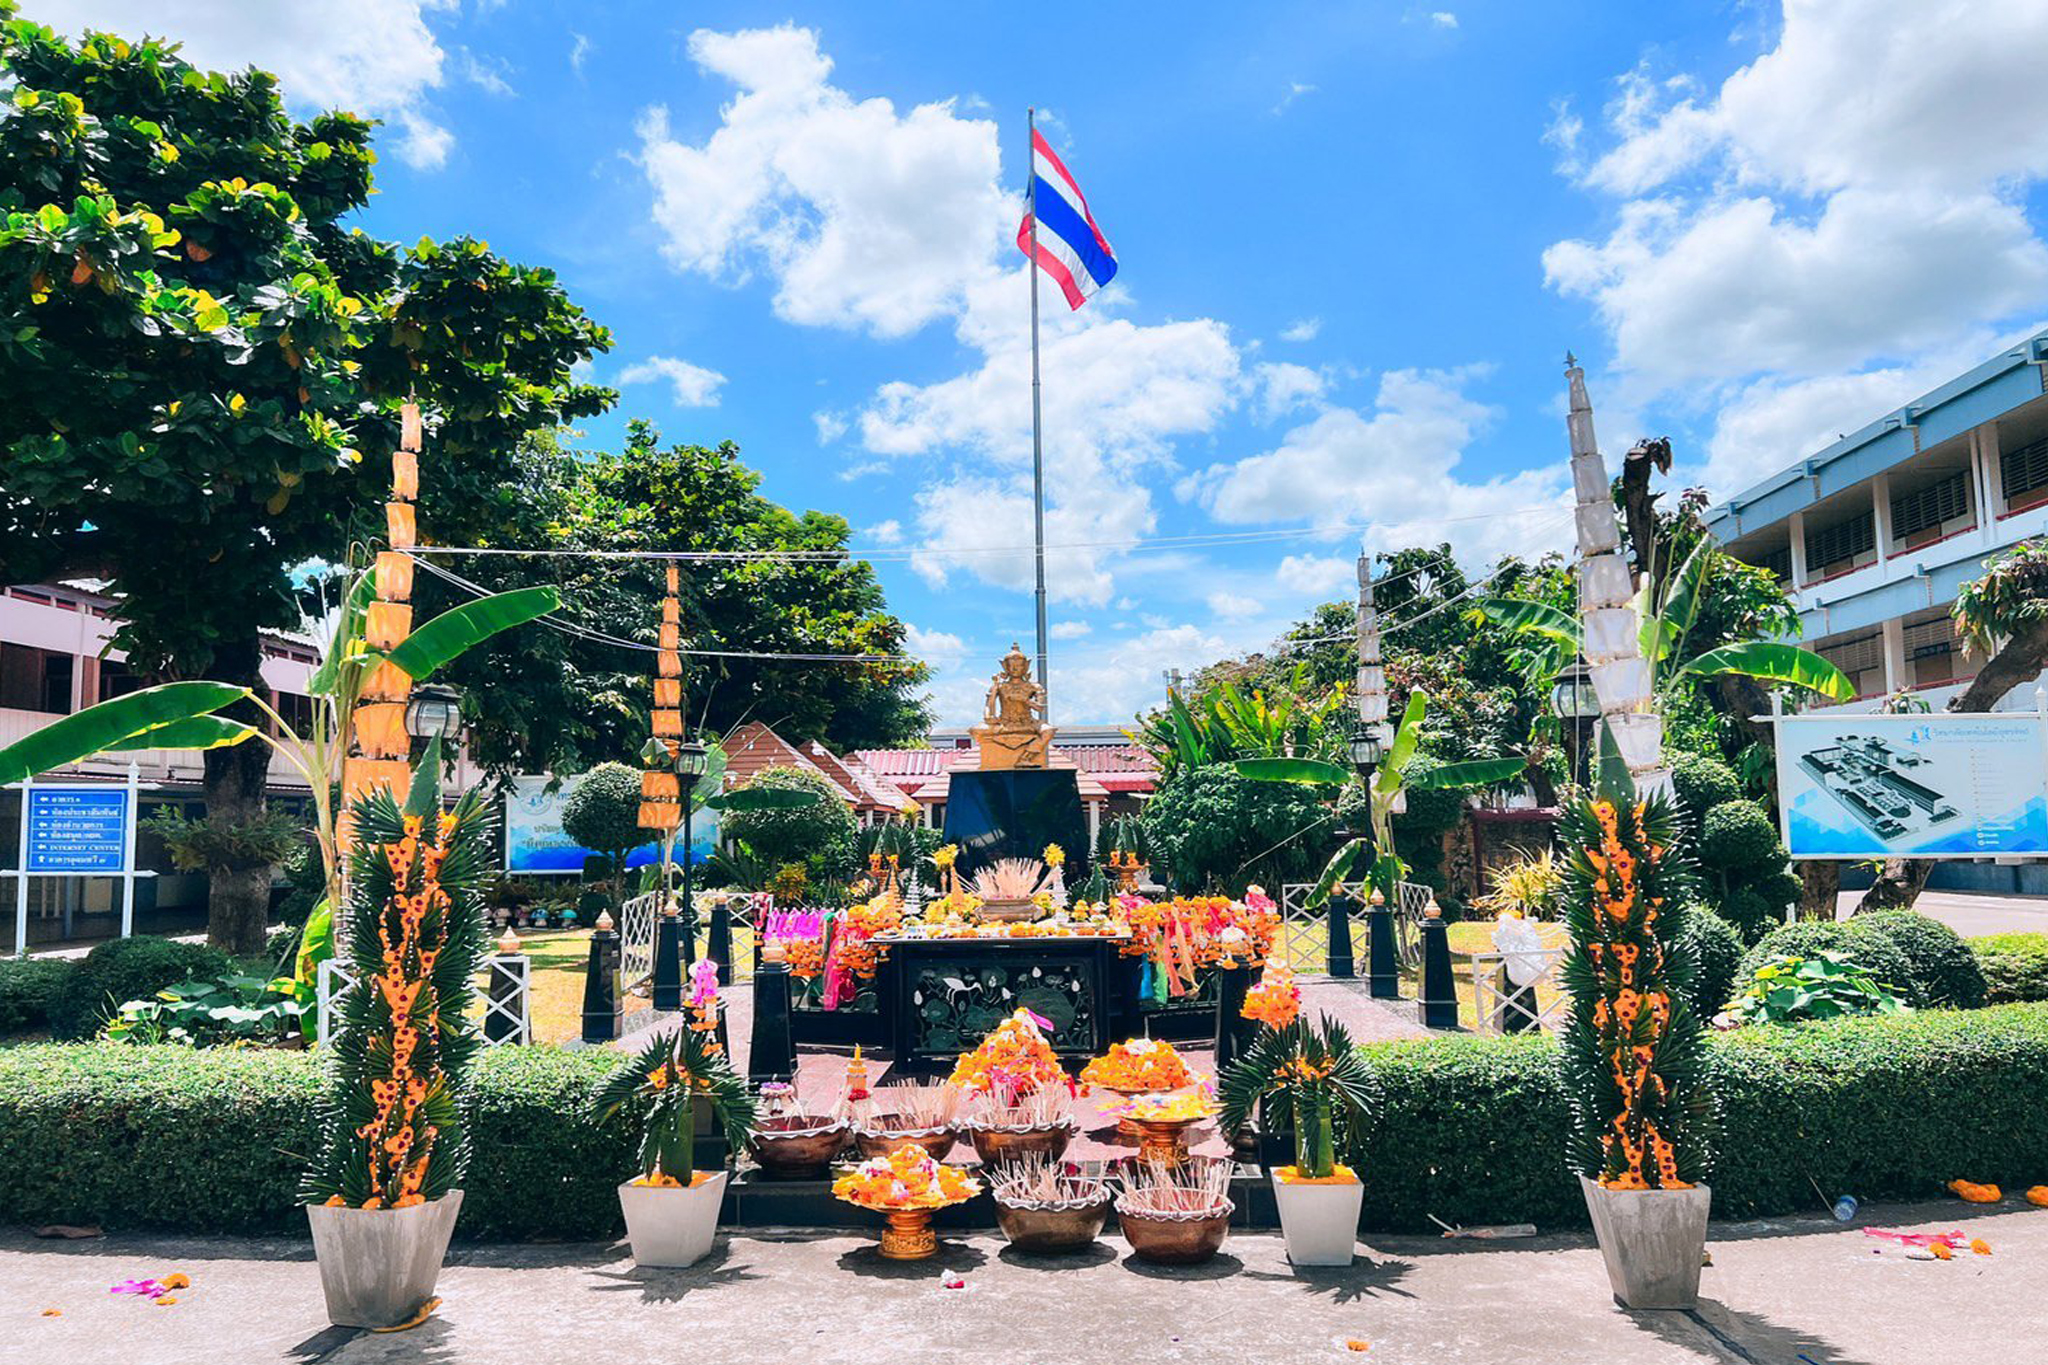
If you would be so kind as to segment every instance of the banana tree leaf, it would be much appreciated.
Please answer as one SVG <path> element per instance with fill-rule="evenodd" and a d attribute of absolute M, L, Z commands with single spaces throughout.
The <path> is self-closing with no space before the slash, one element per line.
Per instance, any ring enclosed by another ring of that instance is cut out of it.
<path fill-rule="evenodd" d="M 168 683 L 130 693 L 67 716 L 0 750 L 0 783 L 11 783 L 91 757 L 143 731 L 216 711 L 248 696 L 250 689 L 219 682 L 194 680 Z"/>
<path fill-rule="evenodd" d="M 1479 787 L 1506 781 L 1523 772 L 1527 765 L 1524 758 L 1504 758 L 1500 759 L 1476 760 L 1446 764 L 1418 773 L 1405 785 L 1412 790 L 1449 790 Z"/>
<path fill-rule="evenodd" d="M 361 639 L 363 619 L 375 594 L 375 576 L 373 568 L 358 575 L 347 593 L 332 637 L 319 666 L 308 681 L 308 694 L 315 696 L 332 696 L 337 684 L 344 653 L 351 643 Z"/>
<path fill-rule="evenodd" d="M 129 736 L 102 751 L 110 753 L 153 749 L 176 750 L 202 750 L 236 745 L 260 733 L 254 726 L 211 715 L 201 715 L 167 723 Z"/>
<path fill-rule="evenodd" d="M 1305 906 L 1311 909 L 1324 905 L 1336 887 L 1349 878 L 1362 853 L 1370 848 L 1364 840 L 1355 838 L 1348 841 L 1334 853 L 1311 892 Z"/>
<path fill-rule="evenodd" d="M 1480 600 L 1478 610 L 1494 621 L 1513 630 L 1540 635 L 1570 647 L 1575 651 L 1580 647 L 1582 636 L 1579 621 L 1572 613 L 1548 604 L 1511 598 L 1494 597 Z"/>
<path fill-rule="evenodd" d="M 1427 695 L 1418 688 L 1411 691 L 1401 724 L 1380 769 L 1375 786 L 1382 794 L 1398 790 L 1406 771 L 1420 744 L 1422 723 L 1427 707 Z"/>
<path fill-rule="evenodd" d="M 411 787 L 403 808 L 405 814 L 424 818 L 437 815 L 441 808 L 440 780 L 442 761 L 442 738 L 436 734 L 426 745 L 421 758 L 414 770 Z"/>
<path fill-rule="evenodd" d="M 1206 747 L 1201 740 L 1186 706 L 1177 689 L 1169 693 L 1169 707 L 1180 752 L 1180 760 L 1184 766 L 1197 767 L 1206 762 Z"/>
<path fill-rule="evenodd" d="M 1655 647 L 1645 653 L 1653 664 L 1679 650 L 1697 619 L 1702 599 L 1701 589 L 1712 562 L 1712 541 L 1702 540 L 1673 577 L 1666 592 L 1664 604 L 1655 617 L 1657 623 Z"/>
<path fill-rule="evenodd" d="M 739 789 L 706 799 L 703 804 L 710 809 L 731 812 L 742 812 L 797 809 L 817 804 L 823 799 L 817 792 L 778 788 L 749 788 Z"/>
<path fill-rule="evenodd" d="M 1753 641 L 1728 645 L 1704 652 L 1678 669 L 1676 676 L 1737 674 L 1768 682 L 1789 684 L 1811 689 L 1839 702 L 1854 699 L 1855 686 L 1844 672 L 1826 658 L 1801 647 L 1774 642 Z"/>
<path fill-rule="evenodd" d="M 703 809 L 719 797 L 728 763 L 728 756 L 721 743 L 711 741 L 707 746 L 707 762 L 705 772 L 690 792 L 693 811 Z"/>
<path fill-rule="evenodd" d="M 1351 771 L 1339 764 L 1306 758 L 1275 757 L 1271 758 L 1251 758 L 1236 760 L 1230 766 L 1239 776 L 1261 781 L 1302 783 L 1318 785 L 1341 785 L 1349 779 Z"/>
<path fill-rule="evenodd" d="M 384 657 L 417 681 L 423 681 L 439 668 L 491 636 L 553 612 L 561 606 L 558 592 L 552 587 L 532 587 L 496 594 L 466 603 L 440 615 L 421 626 Z"/>

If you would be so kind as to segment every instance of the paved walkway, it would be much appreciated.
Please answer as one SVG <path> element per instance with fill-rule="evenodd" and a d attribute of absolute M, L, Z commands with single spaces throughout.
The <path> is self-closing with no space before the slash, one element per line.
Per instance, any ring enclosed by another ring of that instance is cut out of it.
<path fill-rule="evenodd" d="M 1924 891 L 1916 902 L 1914 909 L 1948 925 L 1966 937 L 2012 932 L 2048 933 L 2048 898 L 1941 891 Z M 1863 892 L 1843 892 L 1838 901 L 1838 915 L 1849 917 Z"/>
<path fill-rule="evenodd" d="M 0 1232 L 0 1363 L 90 1365 L 297 1362 L 301 1365 L 526 1365 L 689 1358 L 724 1365 L 916 1365 L 936 1361 L 994 1365 L 1272 1365 L 1360 1360 L 1378 1365 L 1923 1365 L 1939 1359 L 2004 1364 L 2042 1358 L 2048 1315 L 2042 1291 L 2048 1212 L 2017 1205 L 1978 1215 L 1952 1202 L 1868 1211 L 1869 1221 L 1931 1230 L 1961 1227 L 1990 1241 L 1995 1254 L 1942 1264 L 1871 1252 L 1876 1241 L 1821 1218 L 1715 1226 L 1697 1313 L 1628 1313 L 1612 1306 L 1597 1253 L 1582 1236 L 1493 1244 L 1376 1236 L 1352 1269 L 1293 1272 L 1276 1235 L 1237 1235 L 1209 1266 L 1172 1271 L 1133 1261 L 1122 1241 L 1109 1237 L 1093 1254 L 1038 1262 L 1013 1255 L 996 1236 L 948 1237 L 936 1261 L 902 1266 L 879 1259 L 871 1235 L 763 1234 L 725 1238 L 708 1262 L 684 1272 L 637 1272 L 620 1248 L 589 1245 L 456 1248 L 441 1279 L 442 1310 L 420 1329 L 385 1336 L 328 1328 L 307 1243 L 124 1236 L 80 1242 L 37 1241 L 19 1230 Z M 193 1283 L 169 1308 L 106 1292 L 116 1279 L 185 1272 Z M 965 1290 L 941 1288 L 943 1269 L 964 1273 Z"/>

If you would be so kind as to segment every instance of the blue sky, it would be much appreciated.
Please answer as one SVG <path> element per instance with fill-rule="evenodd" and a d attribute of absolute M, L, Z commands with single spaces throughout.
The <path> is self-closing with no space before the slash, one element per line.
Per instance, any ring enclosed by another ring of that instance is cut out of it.
<path fill-rule="evenodd" d="M 394 239 L 474 233 L 511 258 L 550 266 L 618 341 L 593 372 L 624 395 L 586 440 L 615 443 L 628 416 L 652 417 L 671 439 L 736 441 L 779 501 L 845 514 L 932 664 L 942 719 L 966 719 L 999 652 L 1032 632 L 1028 556 L 996 552 L 1030 543 L 1027 279 L 1014 246 L 1027 106 L 1037 104 L 1122 263 L 1113 289 L 1070 317 L 1054 288 L 1043 291 L 1054 707 L 1059 720 L 1121 720 L 1159 694 L 1159 673 L 1259 645 L 1319 602 L 1347 592 L 1355 550 L 1450 540 L 1471 562 L 1562 547 L 1567 533 L 1561 363 L 1568 347 L 1586 360 L 1609 457 L 1645 433 L 1676 437 L 1682 478 L 1727 494 L 1989 354 L 2048 314 L 2048 249 L 2039 236 L 2048 163 L 2048 93 L 2033 58 L 2048 47 L 2048 8 L 2033 0 L 1804 0 L 1736 4 L 1124 5 L 1098 7 L 1080 29 L 985 4 L 728 5 L 199 0 L 28 0 L 27 14 L 61 26 L 168 29 L 199 62 L 277 69 L 300 109 L 338 103 L 387 120 L 370 231 Z"/>

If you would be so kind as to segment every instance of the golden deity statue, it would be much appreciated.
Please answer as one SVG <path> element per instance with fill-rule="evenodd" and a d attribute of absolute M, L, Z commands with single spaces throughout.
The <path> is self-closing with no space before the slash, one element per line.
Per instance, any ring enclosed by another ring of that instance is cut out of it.
<path fill-rule="evenodd" d="M 985 703 L 984 724 L 971 729 L 979 748 L 981 769 L 1045 768 L 1054 728 L 1045 723 L 1046 701 L 1043 687 L 1031 678 L 1029 659 L 1015 642 L 992 679 Z"/>

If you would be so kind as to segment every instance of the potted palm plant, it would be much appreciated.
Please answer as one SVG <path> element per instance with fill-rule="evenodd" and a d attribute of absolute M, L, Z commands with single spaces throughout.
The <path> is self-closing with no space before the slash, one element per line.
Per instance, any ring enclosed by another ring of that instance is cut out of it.
<path fill-rule="evenodd" d="M 1616 1301 L 1635 1309 L 1690 1309 L 1696 1301 L 1711 1194 L 1705 1182 L 1717 1105 L 1706 1080 L 1704 1031 L 1683 987 L 1695 968 L 1686 929 L 1690 875 L 1671 803 L 1660 793 L 1640 801 L 1608 738 L 1597 793 L 1567 807 L 1559 842 L 1571 852 L 1566 878 L 1566 921 L 1572 945 L 1562 973 L 1571 1011 L 1560 1051 L 1562 1082 L 1572 1114 L 1570 1163 L 1577 1172 Z"/>
<path fill-rule="evenodd" d="M 693 1264 L 710 1252 L 728 1178 L 727 1170 L 696 1171 L 694 1137 L 697 1103 L 706 1103 L 731 1152 L 743 1148 L 756 1120 L 756 1102 L 709 1030 L 684 1025 L 655 1040 L 612 1076 L 593 1098 L 592 1111 L 599 1124 L 611 1121 L 635 1100 L 644 1103 L 639 1155 L 640 1174 L 617 1187 L 635 1263 L 644 1267 L 681 1267 Z"/>
<path fill-rule="evenodd" d="M 428 1307 L 461 1201 L 460 1181 L 470 1152 L 464 1122 L 473 1059 L 482 1045 L 470 1010 L 486 945 L 482 902 L 491 871 L 487 808 L 473 791 L 444 814 L 439 806 L 439 741 L 433 741 L 419 767 L 402 810 L 387 791 L 376 790 L 351 807 L 358 842 L 347 881 L 352 929 L 348 949 L 359 985 L 342 994 L 329 1083 L 320 1101 L 318 1149 L 302 1186 L 329 1316 L 338 1325 L 378 1328 L 409 1321 Z"/>
<path fill-rule="evenodd" d="M 1264 1027 L 1244 1054 L 1226 1070 L 1220 1082 L 1221 1128 L 1235 1132 L 1261 1104 L 1267 1125 L 1294 1133 L 1296 1163 L 1272 1170 L 1273 1187 L 1291 1262 L 1298 1266 L 1348 1265 L 1352 1260 L 1363 1191 L 1362 1181 L 1338 1156 L 1351 1153 L 1379 1107 L 1377 1080 L 1340 1024 L 1325 1015 L 1319 1025 L 1295 1017 L 1280 1027 Z"/>

